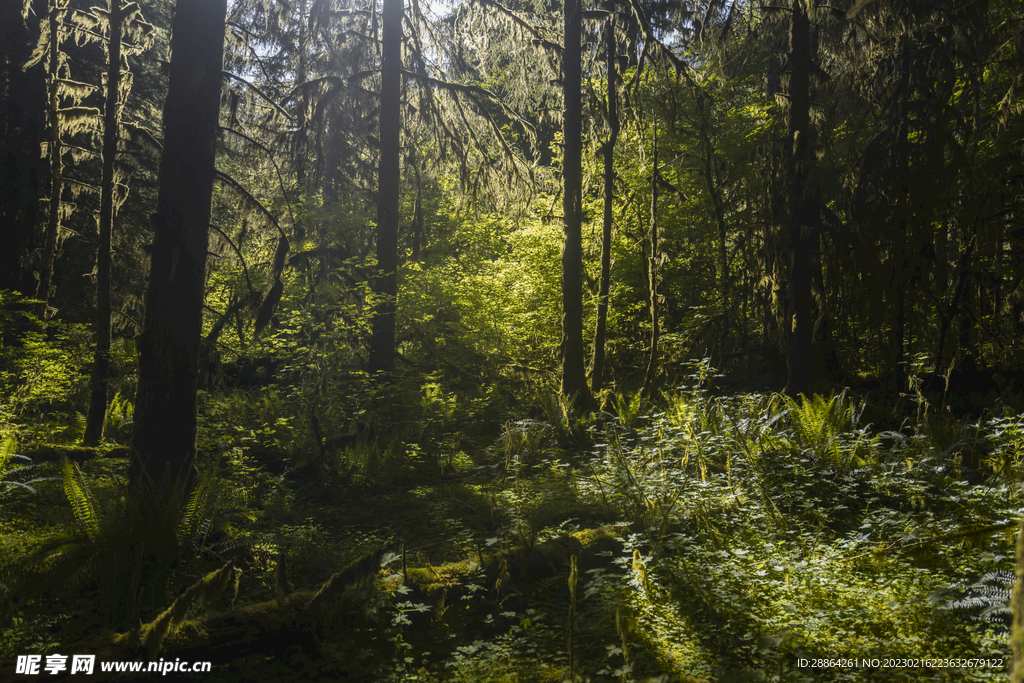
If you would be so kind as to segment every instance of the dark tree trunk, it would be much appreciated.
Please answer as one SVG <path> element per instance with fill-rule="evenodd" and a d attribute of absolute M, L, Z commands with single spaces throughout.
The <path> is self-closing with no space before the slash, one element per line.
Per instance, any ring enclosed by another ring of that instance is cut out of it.
<path fill-rule="evenodd" d="M 376 240 L 377 272 L 373 280 L 373 287 L 378 300 L 373 317 L 369 359 L 369 373 L 394 371 L 395 356 L 400 170 L 400 126 L 401 56 L 403 0 L 384 0 L 382 15 L 382 66 L 379 127 L 380 153 L 378 178 L 377 231 Z"/>
<path fill-rule="evenodd" d="M 940 308 L 940 325 L 938 337 L 938 346 L 935 356 L 935 366 L 936 372 L 946 372 L 943 368 L 946 340 L 949 329 L 953 321 L 962 311 L 961 306 L 966 294 L 969 280 L 969 269 L 975 243 L 972 239 L 959 256 L 957 267 L 956 282 L 953 296 L 948 309 L 944 314 Z"/>
<path fill-rule="evenodd" d="M 580 0 L 566 0 L 564 7 L 563 124 L 564 155 L 563 160 L 563 192 L 564 242 L 562 257 L 562 295 L 563 313 L 561 350 L 562 358 L 561 394 L 581 406 L 589 406 L 592 401 L 586 381 L 584 365 L 582 288 L 583 276 L 582 251 L 582 121 L 581 62 L 582 10 Z"/>
<path fill-rule="evenodd" d="M 977 286 L 972 277 L 968 273 L 965 278 L 966 284 L 962 291 L 962 296 L 959 302 L 958 310 L 959 318 L 959 328 L 957 354 L 957 359 L 961 361 L 971 359 L 974 355 L 972 340 L 973 336 L 973 325 L 972 308 L 975 290 Z"/>
<path fill-rule="evenodd" d="M 0 2 L 0 225 L 4 226 L 4 249 L 0 250 L 0 290 L 12 290 L 31 296 L 35 288 L 30 269 L 26 267 L 27 257 L 31 250 L 39 209 L 39 182 L 46 169 L 39 152 L 45 133 L 47 99 L 45 83 L 34 69 L 27 72 L 22 68 L 31 55 L 34 40 L 20 14 L 21 2 Z"/>
<path fill-rule="evenodd" d="M 620 128 L 617 105 L 616 40 L 616 22 L 614 13 L 608 20 L 606 40 L 607 96 L 608 104 L 609 136 L 603 149 L 604 161 L 604 200 L 601 263 L 598 304 L 591 378 L 591 389 L 596 395 L 603 388 L 606 332 L 609 303 L 612 234 L 613 230 L 614 180 L 614 151 Z"/>
<path fill-rule="evenodd" d="M 101 196 L 97 253 L 96 329 L 94 363 L 91 376 L 91 400 L 83 442 L 87 446 L 95 446 L 101 441 L 107 402 L 107 382 L 110 366 L 111 309 L 110 296 L 111 266 L 111 235 L 114 212 L 115 190 L 115 167 L 120 123 L 119 119 L 121 68 L 122 22 L 125 15 L 121 0 L 111 0 L 108 16 L 109 24 L 107 87 L 105 106 L 102 157 Z"/>
<path fill-rule="evenodd" d="M 730 277 L 728 262 L 727 239 L 727 225 L 724 203 L 715 168 L 715 151 L 711 136 L 711 118 L 707 108 L 707 101 L 702 93 L 694 87 L 695 102 L 697 107 L 697 121 L 699 138 L 703 149 L 702 172 L 711 202 L 717 228 L 717 281 L 722 310 L 722 324 L 717 343 L 718 349 L 717 357 L 713 356 L 713 362 L 717 358 L 724 358 L 730 324 L 730 293 L 729 289 Z"/>
<path fill-rule="evenodd" d="M 296 138 L 293 152 L 297 186 L 300 196 L 305 193 L 307 152 L 307 112 L 309 108 L 309 98 L 308 91 L 304 90 L 298 99 L 298 108 L 296 120 Z M 299 7 L 299 29 L 297 49 L 298 53 L 298 65 L 296 79 L 297 84 L 305 83 L 307 79 L 307 38 L 306 29 L 307 13 L 306 0 L 300 0 Z M 299 226 L 293 226 L 297 229 L 296 236 L 299 241 L 305 237 L 304 230 Z"/>
<path fill-rule="evenodd" d="M 793 0 L 790 39 L 790 67 L 788 133 L 785 147 L 786 203 L 782 252 L 779 256 L 786 274 L 784 318 L 785 347 L 788 371 L 786 393 L 792 396 L 805 392 L 814 384 L 824 379 L 824 363 L 819 349 L 813 343 L 813 282 L 814 252 L 817 242 L 817 208 L 809 194 L 810 174 L 815 152 L 814 132 L 810 120 L 810 73 L 812 65 L 810 27 L 805 0 Z"/>
<path fill-rule="evenodd" d="M 910 71 L 912 67 L 909 44 L 903 39 L 900 49 L 900 75 L 895 94 L 898 100 L 894 156 L 893 162 L 897 173 L 897 200 L 892 222 L 895 228 L 892 233 L 890 261 L 892 265 L 891 278 L 886 291 L 890 317 L 887 357 L 886 382 L 891 390 L 898 392 L 907 389 L 907 375 L 903 366 L 906 353 L 906 316 L 907 282 L 906 261 L 908 257 L 908 232 L 911 222 L 908 152 L 909 141 L 908 102 L 910 95 Z"/>
<path fill-rule="evenodd" d="M 63 169 L 61 149 L 62 144 L 59 108 L 59 85 L 58 72 L 60 24 L 66 9 L 66 3 L 59 0 L 53 0 L 49 11 L 48 82 L 50 139 L 49 144 L 50 188 L 47 223 L 43 242 L 36 297 L 39 301 L 38 312 L 40 318 L 46 318 L 49 311 L 48 305 L 52 279 L 53 267 L 56 255 L 60 218 L 60 210 L 63 182 Z"/>
<path fill-rule="evenodd" d="M 648 364 L 643 385 L 643 392 L 648 395 L 653 391 L 657 375 L 660 335 L 658 279 L 658 271 L 660 263 L 658 224 L 658 125 L 655 117 L 654 123 L 653 156 L 651 178 L 650 247 L 651 251 L 647 269 L 648 275 L 649 308 L 652 326 L 652 334 L 650 343 Z"/>
<path fill-rule="evenodd" d="M 412 227 L 413 237 L 411 259 L 414 263 L 419 262 L 420 258 L 421 249 L 424 237 L 424 229 L 425 225 L 422 208 L 422 183 L 419 170 L 417 169 L 415 174 L 416 180 L 416 197 L 414 209 L 414 215 Z"/>
<path fill-rule="evenodd" d="M 818 242 L 813 267 L 814 287 L 820 294 L 820 299 L 815 302 L 813 314 L 815 319 L 813 337 L 813 343 L 815 347 L 815 353 L 820 355 L 823 366 L 823 375 L 825 380 L 840 383 L 845 381 L 845 371 L 836 350 L 833 333 L 833 323 L 825 294 L 826 290 L 822 260 L 822 253 L 821 232 L 817 230 L 816 235 Z"/>
<path fill-rule="evenodd" d="M 170 79 L 164 110 L 164 136 L 157 211 L 153 218 L 155 231 L 146 301 L 144 328 L 139 343 L 139 380 L 136 400 L 130 476 L 134 496 L 162 481 L 183 493 L 194 480 L 197 427 L 197 395 L 202 325 L 202 314 L 220 102 L 223 48 L 227 0 L 177 0 L 172 25 Z M 144 516 L 156 511 L 143 510 Z"/>

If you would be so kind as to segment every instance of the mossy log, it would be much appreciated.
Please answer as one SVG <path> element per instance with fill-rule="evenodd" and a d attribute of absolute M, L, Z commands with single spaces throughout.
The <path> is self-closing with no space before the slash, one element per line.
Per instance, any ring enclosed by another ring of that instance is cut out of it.
<path fill-rule="evenodd" d="M 290 592 L 281 556 L 278 572 L 278 598 L 221 612 L 210 611 L 197 617 L 188 616 L 199 602 L 208 608 L 223 601 L 224 595 L 236 590 L 240 572 L 230 562 L 196 582 L 156 619 L 125 634 L 107 634 L 76 644 L 64 646 L 65 651 L 98 653 L 95 677 L 100 678 L 99 662 L 174 660 L 210 661 L 219 665 L 254 656 L 284 653 L 296 645 L 315 651 L 318 641 L 328 632 L 350 628 L 353 616 L 360 620 L 375 591 L 389 590 L 389 581 L 381 580 L 380 561 L 384 551 L 377 550 L 362 557 L 331 577 L 315 591 Z M 437 566 L 408 567 L 404 583 L 422 598 L 451 602 L 469 590 L 468 585 L 479 582 L 481 567 L 488 588 L 497 594 L 508 594 L 524 583 L 568 573 L 571 557 L 576 556 L 580 572 L 610 563 L 611 556 L 621 549 L 617 527 L 602 527 L 556 538 L 530 547 L 521 546 L 471 559 Z M 106 680 L 129 680 L 153 674 L 107 674 Z"/>
<path fill-rule="evenodd" d="M 498 592 L 510 590 L 517 586 L 563 574 L 568 576 L 571 557 L 575 556 L 580 573 L 610 564 L 612 556 L 621 550 L 620 527 L 607 526 L 557 537 L 544 542 L 531 545 L 520 545 L 498 553 L 481 553 L 474 559 L 434 566 L 408 568 L 405 580 L 406 585 L 428 597 L 436 599 L 446 592 L 449 601 L 461 596 L 466 585 L 479 581 L 479 573 L 481 569 L 488 589 Z"/>
<path fill-rule="evenodd" d="M 41 444 L 32 448 L 23 450 L 20 454 L 29 458 L 34 462 L 59 462 L 62 456 L 66 456 L 70 462 L 81 463 L 98 457 L 117 458 L 129 458 L 129 450 L 124 447 L 111 448 L 108 446 L 92 447 L 51 444 Z"/>
<path fill-rule="evenodd" d="M 293 645 L 300 644 L 315 649 L 316 638 L 326 630 L 344 625 L 344 616 L 353 612 L 361 612 L 373 588 L 374 579 L 379 572 L 382 550 L 376 550 L 355 561 L 326 581 L 318 590 L 292 593 L 269 601 L 235 608 L 225 612 L 210 611 L 197 617 L 189 616 L 197 602 L 209 607 L 224 602 L 225 594 L 236 591 L 241 570 L 234 568 L 232 562 L 205 576 L 185 591 L 172 605 L 153 620 L 123 634 L 105 633 L 73 644 L 61 645 L 61 651 L 96 653 L 96 666 L 92 678 L 96 680 L 132 680 L 152 677 L 153 673 L 102 673 L 99 666 L 103 662 L 155 662 L 159 656 L 162 660 L 208 661 L 218 665 L 251 656 L 286 652 Z M 46 676 L 53 681 L 74 681 L 81 676 Z M 0 681 L 9 672 L 0 669 Z"/>

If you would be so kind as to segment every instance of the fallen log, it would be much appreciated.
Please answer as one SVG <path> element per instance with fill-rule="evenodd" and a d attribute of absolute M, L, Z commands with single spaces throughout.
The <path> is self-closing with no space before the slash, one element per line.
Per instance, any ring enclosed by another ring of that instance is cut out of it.
<path fill-rule="evenodd" d="M 381 549 L 367 554 L 331 577 L 316 591 L 297 592 L 269 601 L 235 608 L 225 612 L 211 612 L 195 617 L 189 616 L 197 602 L 208 606 L 223 600 L 225 592 L 236 590 L 241 570 L 233 567 L 233 560 L 204 577 L 187 589 L 172 605 L 153 620 L 122 634 L 104 634 L 71 644 L 61 644 L 60 652 L 95 653 L 95 665 L 91 680 L 127 681 L 150 677 L 149 664 L 175 660 L 208 661 L 222 665 L 245 657 L 285 652 L 295 644 L 309 645 L 314 650 L 317 637 L 337 624 L 346 612 L 362 609 L 380 568 Z M 103 673 L 101 664 L 107 662 L 137 662 L 141 670 L 134 672 Z M 82 677 L 67 670 L 46 676 L 51 681 L 75 681 Z M 5 675 L 11 672 L 0 669 L 0 680 L 6 680 Z"/>
<path fill-rule="evenodd" d="M 487 554 L 479 552 L 477 560 L 470 560 L 433 567 L 410 569 L 406 581 L 412 587 L 420 587 L 430 594 L 442 583 L 451 581 L 451 577 L 464 575 L 468 571 L 475 571 L 477 567 L 482 568 L 488 583 L 493 586 L 501 572 L 501 566 L 504 562 L 511 582 L 517 584 L 545 578 L 563 573 L 568 575 L 570 558 L 575 555 L 581 571 L 608 564 L 609 560 L 603 553 L 620 549 L 618 527 L 608 526 L 557 537 L 541 543 L 523 543 L 502 552 Z"/>
<path fill-rule="evenodd" d="M 98 457 L 117 458 L 129 458 L 129 449 L 125 447 L 92 447 L 49 444 L 41 444 L 32 448 L 23 450 L 20 454 L 29 458 L 34 462 L 59 462 L 62 456 L 67 457 L 70 462 L 81 463 Z"/>
<path fill-rule="evenodd" d="M 481 575 L 496 598 L 516 592 L 522 584 L 568 573 L 571 559 L 575 556 L 580 572 L 610 563 L 612 555 L 621 549 L 618 527 L 602 527 L 485 555 L 480 551 L 477 558 L 435 566 L 407 567 L 403 573 L 382 578 L 381 567 L 382 549 L 366 554 L 331 577 L 315 591 L 289 592 L 283 553 L 278 560 L 278 597 L 269 601 L 189 617 L 197 603 L 212 606 L 237 587 L 240 571 L 229 562 L 191 586 L 170 607 L 148 624 L 141 624 L 125 634 L 106 634 L 82 642 L 60 646 L 63 652 L 96 653 L 94 680 L 133 680 L 152 675 L 143 663 L 141 673 L 104 673 L 99 670 L 102 662 L 208 661 L 220 666 L 255 656 L 284 655 L 297 644 L 313 654 L 328 634 L 350 630 L 355 623 L 370 623 L 365 614 L 374 594 L 393 591 L 400 582 L 413 592 L 408 598 L 434 601 L 438 612 L 468 592 Z M 48 680 L 78 680 L 70 675 L 63 678 L 47 676 Z"/>

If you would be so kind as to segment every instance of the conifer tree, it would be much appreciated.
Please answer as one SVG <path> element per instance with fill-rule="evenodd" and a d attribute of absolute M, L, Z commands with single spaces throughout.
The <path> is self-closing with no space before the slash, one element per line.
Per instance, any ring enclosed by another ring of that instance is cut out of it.
<path fill-rule="evenodd" d="M 197 397 L 203 304 L 216 146 L 218 137 L 226 0 L 177 0 L 172 25 L 170 78 L 164 110 L 164 139 L 157 210 L 153 218 L 155 231 L 147 293 L 144 327 L 139 343 L 139 378 L 135 407 L 135 426 L 132 439 L 130 476 L 133 493 L 137 498 L 153 490 L 173 491 L 182 496 L 194 480 L 197 426 Z M 151 497 L 143 507 L 162 504 Z"/>
<path fill-rule="evenodd" d="M 96 265 L 96 346 L 90 384 L 91 388 L 90 405 L 83 442 L 88 446 L 96 445 L 101 441 L 107 401 L 107 380 L 110 369 L 111 318 L 111 236 L 115 212 L 127 196 L 127 187 L 122 181 L 123 172 L 117 166 L 118 142 L 121 130 L 121 110 L 131 85 L 131 75 L 127 67 L 127 55 L 148 49 L 152 39 L 152 27 L 141 20 L 141 13 L 137 4 L 126 5 L 120 0 L 111 0 L 106 17 L 94 15 L 98 26 L 105 24 L 107 29 L 106 51 L 107 59 L 105 106 L 103 119 L 101 197 L 98 218 L 98 239 Z M 131 40 L 124 41 L 126 30 Z"/>
<path fill-rule="evenodd" d="M 377 203 L 377 231 L 376 238 L 377 272 L 373 282 L 374 292 L 378 298 L 372 323 L 369 364 L 369 373 L 390 372 L 394 370 L 396 325 L 399 209 L 401 116 L 401 85 L 402 71 L 401 54 L 403 11 L 403 0 L 384 0 L 382 15 L 382 53 L 379 131 L 380 148 Z"/>
<path fill-rule="evenodd" d="M 774 188 L 773 207 L 777 223 L 773 237 L 773 276 L 778 292 L 777 307 L 778 325 L 782 335 L 787 368 L 786 394 L 797 396 L 824 379 L 824 362 L 820 348 L 813 343 L 813 271 L 819 221 L 817 200 L 812 195 L 812 175 L 816 146 L 816 135 L 811 120 L 811 73 L 813 66 L 811 34 L 807 0 L 791 0 L 789 35 L 789 72 L 787 132 L 783 142 L 780 176 Z"/>
<path fill-rule="evenodd" d="M 50 0 L 47 16 L 40 21 L 40 37 L 36 49 L 23 68 L 27 69 L 42 62 L 46 71 L 48 104 L 47 119 L 49 138 L 46 144 L 50 178 L 46 226 L 44 231 L 36 294 L 40 318 L 47 318 L 56 311 L 49 306 L 54 265 L 61 243 L 61 225 L 75 208 L 75 204 L 63 201 L 65 184 L 64 171 L 64 135 L 71 135 L 94 125 L 98 110 L 77 105 L 93 90 L 91 86 L 70 80 L 69 60 L 61 47 L 64 38 L 71 29 L 65 24 L 70 12 L 68 0 Z M 31 0 L 24 0 L 23 17 L 27 19 L 32 7 Z M 73 99 L 73 107 L 63 107 L 65 99 Z"/>
<path fill-rule="evenodd" d="M 561 392 L 564 397 L 573 399 L 577 405 L 588 406 L 593 402 L 586 381 L 584 365 L 582 288 L 583 280 L 582 243 L 582 147 L 583 142 L 581 77 L 582 51 L 582 0 L 567 0 L 564 5 L 563 110 L 563 203 L 564 239 L 562 255 L 562 357 Z"/>
<path fill-rule="evenodd" d="M 608 18 L 606 28 L 606 102 L 609 133 L 602 147 L 604 167 L 604 197 L 599 288 L 591 377 L 591 388 L 594 394 L 600 392 L 604 382 L 605 348 L 611 274 L 611 250 L 615 186 L 614 155 L 620 129 L 618 106 L 618 94 L 616 14 L 613 10 Z"/>

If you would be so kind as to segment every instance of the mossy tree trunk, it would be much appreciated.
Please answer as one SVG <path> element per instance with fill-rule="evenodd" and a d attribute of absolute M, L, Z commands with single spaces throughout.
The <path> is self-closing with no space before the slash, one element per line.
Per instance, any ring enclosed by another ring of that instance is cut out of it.
<path fill-rule="evenodd" d="M 93 367 L 90 380 L 91 388 L 90 404 L 83 444 L 87 446 L 96 446 L 102 438 L 107 398 L 107 380 L 110 368 L 111 314 L 110 290 L 111 278 L 111 236 L 115 205 L 116 178 L 115 169 L 120 123 L 119 111 L 120 107 L 122 26 L 126 9 L 121 0 L 111 0 L 108 15 L 108 64 L 106 85 L 102 155 L 101 198 L 98 225 L 99 230 L 96 263 L 97 276 L 95 350 Z"/>
<path fill-rule="evenodd" d="M 614 189 L 614 151 L 620 129 L 617 102 L 617 73 L 616 69 L 617 55 L 616 16 L 613 12 L 608 20 L 606 28 L 607 108 L 609 127 L 609 135 L 603 149 L 604 163 L 604 201 L 602 235 L 601 267 L 593 357 L 591 372 L 591 388 L 594 395 L 602 390 L 604 378 L 606 332 L 609 303 L 611 263 L 611 245 L 613 229 Z"/>
<path fill-rule="evenodd" d="M 648 364 L 643 385 L 644 395 L 652 395 L 656 382 L 659 359 L 660 327 L 660 313 L 658 283 L 658 273 L 661 257 L 659 250 L 658 201 L 658 123 L 655 115 L 654 125 L 651 179 L 651 199 L 649 237 L 651 250 L 647 269 L 649 310 L 651 318 L 652 332 L 649 350 Z"/>
<path fill-rule="evenodd" d="M 48 73 L 48 115 L 50 134 L 48 145 L 50 173 L 50 190 L 47 221 L 42 248 L 36 295 L 39 317 L 45 319 L 50 311 L 48 306 L 54 264 L 57 251 L 63 181 L 62 147 L 60 106 L 60 83 L 59 74 L 61 58 L 60 43 L 61 26 L 67 10 L 67 1 L 52 0 L 49 9 L 48 25 L 49 37 L 47 66 Z"/>

